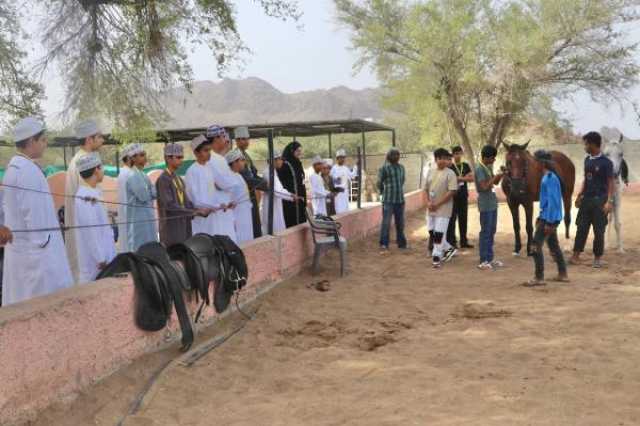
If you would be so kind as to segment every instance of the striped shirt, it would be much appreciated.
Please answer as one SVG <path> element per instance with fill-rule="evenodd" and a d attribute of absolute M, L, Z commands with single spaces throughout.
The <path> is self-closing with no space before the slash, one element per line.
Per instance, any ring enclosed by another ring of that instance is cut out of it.
<path fill-rule="evenodd" d="M 381 195 L 383 203 L 404 203 L 404 193 L 403 188 L 405 181 L 405 168 L 400 164 L 396 164 L 387 163 L 378 171 L 378 180 L 377 185 Z"/>

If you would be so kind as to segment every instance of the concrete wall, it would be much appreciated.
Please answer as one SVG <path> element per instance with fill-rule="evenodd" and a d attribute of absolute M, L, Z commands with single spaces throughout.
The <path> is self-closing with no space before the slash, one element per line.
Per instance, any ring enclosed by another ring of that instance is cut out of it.
<path fill-rule="evenodd" d="M 87 387 L 148 352 L 157 350 L 179 339 L 178 322 L 172 317 L 169 329 L 154 333 L 143 332 L 134 326 L 132 313 L 133 285 L 129 278 L 103 280 L 0 309 L 0 424 L 4 425 L 26 421 L 34 416 L 36 412 Z M 298 272 L 304 267 L 313 249 L 310 231 L 308 225 L 300 225 L 276 236 L 267 236 L 251 242 L 243 247 L 250 269 L 250 282 L 242 294 L 242 303 L 247 303 L 285 278 Z M 379 205 L 341 215 L 337 219 L 342 225 L 342 235 L 353 241 L 377 232 L 381 219 L 381 209 Z M 424 207 L 422 192 L 414 192 L 407 196 L 407 214 Z M 206 312 L 205 321 L 210 323 L 216 319 L 210 307 Z"/>

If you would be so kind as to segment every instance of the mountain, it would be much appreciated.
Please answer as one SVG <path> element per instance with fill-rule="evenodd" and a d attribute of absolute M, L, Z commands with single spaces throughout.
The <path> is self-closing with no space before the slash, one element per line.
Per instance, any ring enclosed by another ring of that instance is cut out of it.
<path fill-rule="evenodd" d="M 277 122 L 346 119 L 366 119 L 381 120 L 383 115 L 379 102 L 380 91 L 376 89 L 353 90 L 343 86 L 325 90 L 308 91 L 289 94 L 280 91 L 267 82 L 258 78 L 249 78 L 239 80 L 225 79 L 217 83 L 206 81 L 195 82 L 190 93 L 184 88 L 179 88 L 166 92 L 163 96 L 162 102 L 167 108 L 170 118 L 163 127 L 170 128 L 183 128 L 204 126 L 213 122 L 226 125 L 239 124 L 257 124 L 271 122 Z"/>

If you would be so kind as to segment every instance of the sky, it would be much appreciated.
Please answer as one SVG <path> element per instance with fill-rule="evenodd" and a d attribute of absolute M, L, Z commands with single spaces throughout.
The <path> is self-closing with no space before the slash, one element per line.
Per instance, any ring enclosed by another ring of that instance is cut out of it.
<path fill-rule="evenodd" d="M 354 75 L 353 66 L 358 54 L 350 50 L 349 34 L 337 24 L 334 15 L 333 0 L 298 0 L 304 15 L 299 22 L 283 22 L 265 16 L 260 8 L 253 1 L 237 0 L 239 33 L 253 53 L 245 56 L 244 68 L 230 71 L 226 77 L 235 78 L 258 77 L 270 83 L 279 90 L 288 93 L 319 89 L 327 89 L 342 85 L 355 89 L 379 86 L 373 71 L 366 69 Z M 640 126 L 632 110 L 621 112 L 618 106 L 608 108 L 591 100 L 588 96 L 582 94 L 569 101 L 560 103 L 556 107 L 573 123 L 575 131 L 582 133 L 591 130 L 597 130 L 604 126 L 618 128 L 633 139 L 640 139 Z M 196 80 L 219 80 L 213 58 L 207 47 L 199 47 L 190 54 L 190 60 Z M 53 118 L 63 102 L 60 80 L 53 74 L 47 77 L 45 109 L 48 119 Z M 640 98 L 640 87 L 630 95 L 635 99 Z M 632 37 L 640 39 L 640 29 L 635 29 Z"/>

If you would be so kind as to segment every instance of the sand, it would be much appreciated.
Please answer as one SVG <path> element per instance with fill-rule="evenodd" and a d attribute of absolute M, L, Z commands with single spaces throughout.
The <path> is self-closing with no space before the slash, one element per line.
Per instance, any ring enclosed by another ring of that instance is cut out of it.
<path fill-rule="evenodd" d="M 139 413 L 126 419 L 125 425 L 583 425 L 640 425 L 640 303 L 639 226 L 634 224 L 634 210 L 640 207 L 640 197 L 626 197 L 624 208 L 626 254 L 607 253 L 608 268 L 594 271 L 585 255 L 585 265 L 570 267 L 571 283 L 549 283 L 546 287 L 526 288 L 519 284 L 532 277 L 533 264 L 530 258 L 512 258 L 512 225 L 506 208 L 501 206 L 496 253 L 507 265 L 496 272 L 476 270 L 477 251 L 464 252 L 440 270 L 433 270 L 425 254 L 425 230 L 422 214 L 408 220 L 411 251 L 379 255 L 375 238 L 350 246 L 350 274 L 342 280 L 328 268 L 317 278 L 304 273 L 285 282 L 261 300 L 258 316 L 234 337 L 189 368 L 172 364 L 158 379 Z M 73 400 L 44 411 L 34 425 L 115 425 L 121 418 L 158 366 L 178 355 L 176 347 L 147 357 L 120 371 Z M 206 331 L 209 337 L 223 332 L 243 320 L 236 317 Z M 471 236 L 477 233 L 478 212 L 470 208 Z M 322 259 L 325 267 L 338 264 L 334 255 Z M 548 277 L 556 272 L 547 254 Z M 313 283 L 329 280 L 317 289 Z M 571 246 L 563 237 L 560 244 Z"/>

